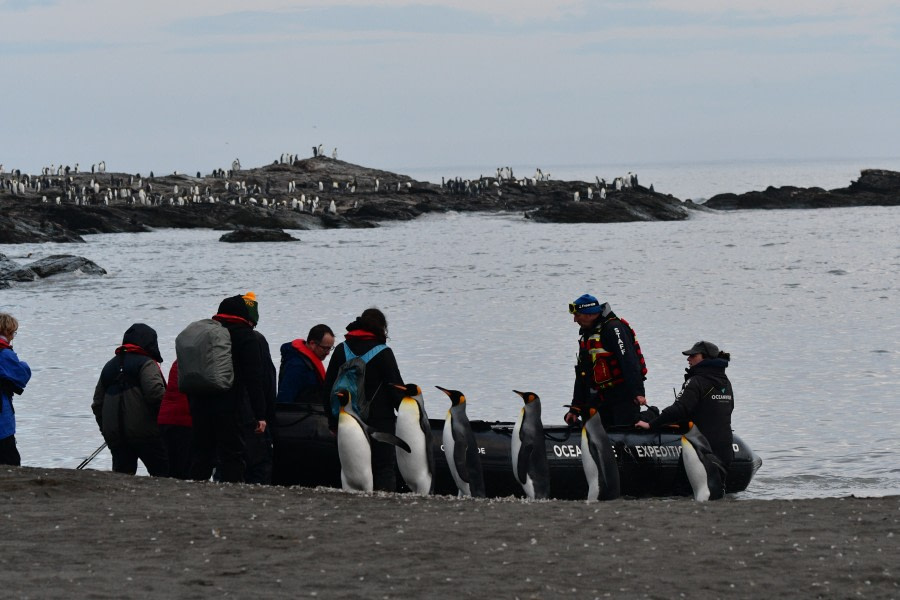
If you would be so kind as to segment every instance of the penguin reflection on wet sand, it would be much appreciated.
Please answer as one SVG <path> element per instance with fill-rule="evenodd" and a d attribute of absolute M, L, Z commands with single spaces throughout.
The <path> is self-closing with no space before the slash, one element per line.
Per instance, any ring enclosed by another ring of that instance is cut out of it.
<path fill-rule="evenodd" d="M 341 470 L 342 490 L 349 491 L 373 492 L 373 476 L 371 458 L 371 440 L 392 444 L 410 453 L 410 447 L 401 438 L 389 433 L 376 431 L 364 423 L 352 407 L 351 394 L 346 390 L 339 390 L 336 395 L 340 403 L 340 409 L 337 432 L 337 441 Z"/>
<path fill-rule="evenodd" d="M 447 389 L 435 386 L 450 398 L 452 404 L 448 411 L 444 426 L 442 438 L 445 454 L 449 468 L 459 491 L 459 496 L 485 497 L 485 490 L 482 468 L 477 445 L 471 426 L 466 414 L 466 402 L 465 397 L 460 391 Z"/>
<path fill-rule="evenodd" d="M 424 405 L 423 395 L 420 387 L 412 382 L 407 384 L 393 384 L 393 386 L 404 393 L 398 411 L 395 430 L 396 435 L 408 443 L 410 448 L 409 453 L 398 449 L 396 453 L 398 466 L 402 477 L 413 493 L 427 495 L 433 492 L 434 457 L 433 448 L 433 434 Z"/>
<path fill-rule="evenodd" d="M 514 427 L 511 440 L 511 459 L 514 476 L 529 499 L 548 499 L 550 490 L 549 471 L 544 433 L 541 418 L 541 403 L 537 393 L 512 390 L 523 399 L 524 405 Z"/>
<path fill-rule="evenodd" d="M 588 502 L 617 499 L 620 495 L 620 482 L 618 468 L 613 448 L 599 416 L 595 409 L 591 408 L 589 416 L 582 429 L 581 448 L 583 466 L 589 489 L 587 498 Z"/>

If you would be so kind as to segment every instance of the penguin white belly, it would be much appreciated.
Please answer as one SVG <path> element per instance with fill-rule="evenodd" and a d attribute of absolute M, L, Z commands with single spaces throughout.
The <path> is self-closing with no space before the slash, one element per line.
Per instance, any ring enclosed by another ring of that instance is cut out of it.
<path fill-rule="evenodd" d="M 346 491 L 354 491 L 373 492 L 373 476 L 371 464 L 371 449 L 369 440 L 359 423 L 352 416 L 342 412 L 339 417 L 337 441 L 341 470 L 342 489 Z"/>
<path fill-rule="evenodd" d="M 451 474 L 459 490 L 458 496 L 471 496 L 470 485 L 462 480 L 457 469 L 454 456 L 455 444 L 452 431 L 452 417 L 449 410 L 445 422 L 442 437 L 442 441 L 445 455 Z"/>
<path fill-rule="evenodd" d="M 518 474 L 518 459 L 521 446 L 521 428 L 525 413 L 524 409 L 522 409 L 514 426 L 511 439 L 511 458 L 513 474 L 519 484 L 524 486 L 526 482 L 519 481 Z"/>
<path fill-rule="evenodd" d="M 600 472 L 599 466 L 595 462 L 593 456 L 590 451 L 590 440 L 587 432 L 584 427 L 582 430 L 581 443 L 582 463 L 588 485 L 588 493 L 587 498 L 588 502 L 598 501 L 600 494 L 599 478 Z"/>
<path fill-rule="evenodd" d="M 426 447 L 426 439 L 420 423 L 420 417 L 418 405 L 414 400 L 405 400 L 401 403 L 398 413 L 395 432 L 398 437 L 407 442 L 410 448 L 410 453 L 398 447 L 396 453 L 398 466 L 404 480 L 414 493 L 426 495 L 430 492 L 432 476 L 429 470 L 427 453 L 433 450 Z"/>
<path fill-rule="evenodd" d="M 684 435 L 681 439 L 683 464 L 689 481 L 694 492 L 694 500 L 702 502 L 708 501 L 711 495 L 708 483 L 708 475 L 706 469 L 695 448 Z"/>

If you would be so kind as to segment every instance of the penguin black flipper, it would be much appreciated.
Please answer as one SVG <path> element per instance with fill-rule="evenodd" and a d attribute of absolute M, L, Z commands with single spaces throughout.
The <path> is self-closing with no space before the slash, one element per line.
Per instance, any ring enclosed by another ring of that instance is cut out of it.
<path fill-rule="evenodd" d="M 469 429 L 469 434 L 467 437 L 467 448 L 465 460 L 467 467 L 469 479 L 470 489 L 472 497 L 486 497 L 486 491 L 482 467 L 479 454 L 479 448 L 474 434 Z"/>
<path fill-rule="evenodd" d="M 402 439 L 390 433 L 371 430 L 368 432 L 370 437 L 375 440 L 384 443 L 390 444 L 398 447 L 409 453 L 411 452 L 409 445 Z"/>
<path fill-rule="evenodd" d="M 524 486 L 528 475 L 532 453 L 534 449 L 534 445 L 530 443 L 526 444 L 523 443 L 519 449 L 517 460 L 517 468 L 516 477 L 519 483 Z"/>
<path fill-rule="evenodd" d="M 458 439 L 454 445 L 454 456 L 453 456 L 458 475 L 463 482 L 467 483 L 471 483 L 469 473 L 467 459 L 467 444 L 461 443 Z"/>

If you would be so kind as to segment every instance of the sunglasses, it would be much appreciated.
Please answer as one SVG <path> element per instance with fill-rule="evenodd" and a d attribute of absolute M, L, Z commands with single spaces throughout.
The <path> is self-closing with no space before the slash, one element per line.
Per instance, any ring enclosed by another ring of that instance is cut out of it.
<path fill-rule="evenodd" d="M 599 306 L 599 302 L 588 302 L 590 303 L 579 304 L 573 303 L 569 303 L 569 313 L 574 314 L 585 309 Z"/>

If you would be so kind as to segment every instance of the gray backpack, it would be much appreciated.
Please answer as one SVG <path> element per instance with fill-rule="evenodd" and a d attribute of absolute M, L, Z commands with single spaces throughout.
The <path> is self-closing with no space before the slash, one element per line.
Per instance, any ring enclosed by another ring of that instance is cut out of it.
<path fill-rule="evenodd" d="M 187 394 L 212 394 L 228 391 L 234 384 L 231 337 L 227 327 L 212 319 L 203 319 L 189 324 L 176 338 L 176 353 L 178 364 L 178 386 L 180 391 Z"/>

